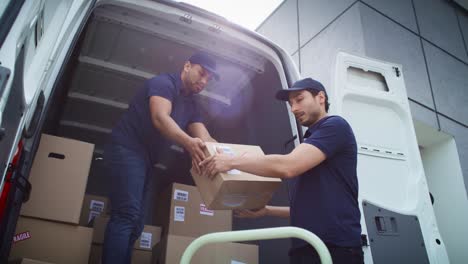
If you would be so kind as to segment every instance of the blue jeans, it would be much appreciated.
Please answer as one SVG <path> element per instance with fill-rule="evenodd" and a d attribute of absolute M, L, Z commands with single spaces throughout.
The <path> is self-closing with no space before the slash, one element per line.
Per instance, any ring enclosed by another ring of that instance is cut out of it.
<path fill-rule="evenodd" d="M 106 228 L 103 249 L 102 264 L 114 264 L 123 263 L 130 264 L 133 246 L 143 230 L 144 224 L 145 198 L 148 191 L 148 182 L 150 178 L 151 168 L 146 160 L 136 152 L 123 146 L 114 144 L 106 147 L 104 154 L 104 160 L 109 175 L 111 210 L 111 216 Z"/>

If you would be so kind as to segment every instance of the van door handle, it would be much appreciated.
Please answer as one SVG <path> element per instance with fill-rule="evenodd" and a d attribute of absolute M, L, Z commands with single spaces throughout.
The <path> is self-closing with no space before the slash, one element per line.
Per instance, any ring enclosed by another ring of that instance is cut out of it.
<path fill-rule="evenodd" d="M 0 127 L 0 142 L 2 140 L 6 133 L 6 131 L 4 127 Z"/>
<path fill-rule="evenodd" d="M 42 115 L 43 110 L 45 101 L 45 97 L 43 91 L 41 91 L 39 95 L 34 113 L 30 124 L 28 128 L 25 130 L 24 135 L 25 138 L 30 138 L 35 135 L 37 128 L 39 127 L 40 119 Z"/>

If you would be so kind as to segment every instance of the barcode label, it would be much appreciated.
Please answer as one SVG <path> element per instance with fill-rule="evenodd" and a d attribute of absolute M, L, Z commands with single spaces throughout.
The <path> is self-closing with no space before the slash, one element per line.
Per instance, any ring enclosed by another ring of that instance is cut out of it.
<path fill-rule="evenodd" d="M 235 153 L 231 147 L 224 145 L 217 145 L 219 146 L 214 146 L 214 150 L 216 153 L 218 149 L 220 149 L 224 152 L 223 153 L 234 157 Z M 227 173 L 233 175 L 237 175 L 241 174 L 241 171 L 234 169 L 233 170 L 227 171 Z"/>
<path fill-rule="evenodd" d="M 214 216 L 214 211 L 212 210 L 207 209 L 205 205 L 206 204 L 200 204 L 200 214 L 210 216 Z"/>
<path fill-rule="evenodd" d="M 142 248 L 151 249 L 152 239 L 152 234 L 147 232 L 142 232 L 140 239 L 140 248 Z"/>
<path fill-rule="evenodd" d="M 105 203 L 101 201 L 95 200 L 91 200 L 90 205 L 90 210 L 101 212 L 103 212 L 104 211 Z"/>
<path fill-rule="evenodd" d="M 189 193 L 186 191 L 175 189 L 174 194 L 174 200 L 177 200 L 187 202 L 189 198 Z"/>
<path fill-rule="evenodd" d="M 88 225 L 93 219 L 101 214 L 101 212 L 94 211 L 90 211 L 89 214 L 88 219 L 88 223 L 87 221 Z"/>
<path fill-rule="evenodd" d="M 185 219 L 185 207 L 179 206 L 175 206 L 174 209 L 174 221 L 176 221 L 183 222 Z"/>

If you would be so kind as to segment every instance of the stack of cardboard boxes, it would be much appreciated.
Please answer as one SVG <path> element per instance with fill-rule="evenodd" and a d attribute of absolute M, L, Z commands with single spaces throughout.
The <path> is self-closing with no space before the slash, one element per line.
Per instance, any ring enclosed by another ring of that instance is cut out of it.
<path fill-rule="evenodd" d="M 163 237 L 161 241 L 153 250 L 154 261 L 153 264 L 168 264 L 179 263 L 183 253 L 190 243 L 196 238 L 205 234 L 232 230 L 232 211 L 228 210 L 208 210 L 201 198 L 199 191 L 196 187 L 175 183 L 162 194 L 158 202 L 160 204 L 155 212 L 155 218 L 158 225 L 162 226 L 163 230 Z M 191 264 L 222 263 L 243 263 L 254 264 L 258 263 L 258 246 L 238 243 L 223 243 L 219 244 L 213 244 L 202 248 L 197 252 L 192 260 Z"/>
<path fill-rule="evenodd" d="M 18 221 L 10 256 L 11 259 L 26 258 L 53 263 L 86 263 L 88 259 L 92 240 L 93 229 L 79 225 L 89 170 L 93 154 L 94 145 L 78 141 L 43 134 L 31 171 L 29 180 L 32 184 L 32 188 L 29 201 L 23 204 L 20 217 Z"/>
<path fill-rule="evenodd" d="M 106 225 L 109 220 L 108 209 L 109 205 L 106 197 L 84 194 L 93 154 L 94 145 L 88 143 L 43 134 L 29 178 L 32 185 L 32 189 L 29 201 L 22 206 L 21 216 L 18 221 L 10 258 L 12 263 L 84 263 L 97 264 L 101 263 L 102 247 Z M 250 175 L 236 171 L 220 174 L 214 181 L 209 180 L 203 175 L 192 174 L 198 187 L 174 183 L 155 202 L 154 218 L 157 225 L 162 227 L 146 225 L 139 239 L 135 243 L 131 263 L 178 264 L 184 251 L 195 238 L 205 234 L 232 230 L 232 208 L 259 208 L 267 203 L 281 181 Z M 191 263 L 197 264 L 216 263 L 243 263 L 254 264 L 258 263 L 258 246 L 240 243 L 219 243 L 202 247 L 194 256 Z M 248 151 L 263 154 L 259 147 L 223 144 L 226 151 Z M 209 145 L 208 156 L 213 154 L 217 145 Z"/>
<path fill-rule="evenodd" d="M 109 218 L 108 213 L 109 204 L 107 197 L 85 194 L 86 185 L 93 155 L 94 145 L 74 140 L 43 134 L 40 143 L 29 178 L 32 185 L 32 189 L 29 201 L 22 206 L 21 215 L 17 222 L 17 226 L 10 255 L 11 263 L 90 263 L 95 264 L 100 263 L 101 254 L 105 228 Z M 146 226 L 140 239 L 136 242 L 133 254 L 133 263 L 150 264 L 152 260 L 152 249 L 160 239 L 161 228 L 154 226 Z"/>

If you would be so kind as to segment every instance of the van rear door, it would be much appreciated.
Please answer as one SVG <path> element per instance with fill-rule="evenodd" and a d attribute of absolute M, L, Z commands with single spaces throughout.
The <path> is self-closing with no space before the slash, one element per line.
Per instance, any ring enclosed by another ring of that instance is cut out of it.
<path fill-rule="evenodd" d="M 358 160 L 359 200 L 362 214 L 361 221 L 363 235 L 367 236 L 368 246 L 364 246 L 365 263 L 449 263 L 448 257 L 438 229 L 433 208 L 430 201 L 429 191 L 422 164 L 410 111 L 402 69 L 400 65 L 357 56 L 341 52 L 337 56 L 335 71 L 332 112 L 342 116 L 349 122 L 354 131 L 358 146 Z"/>

